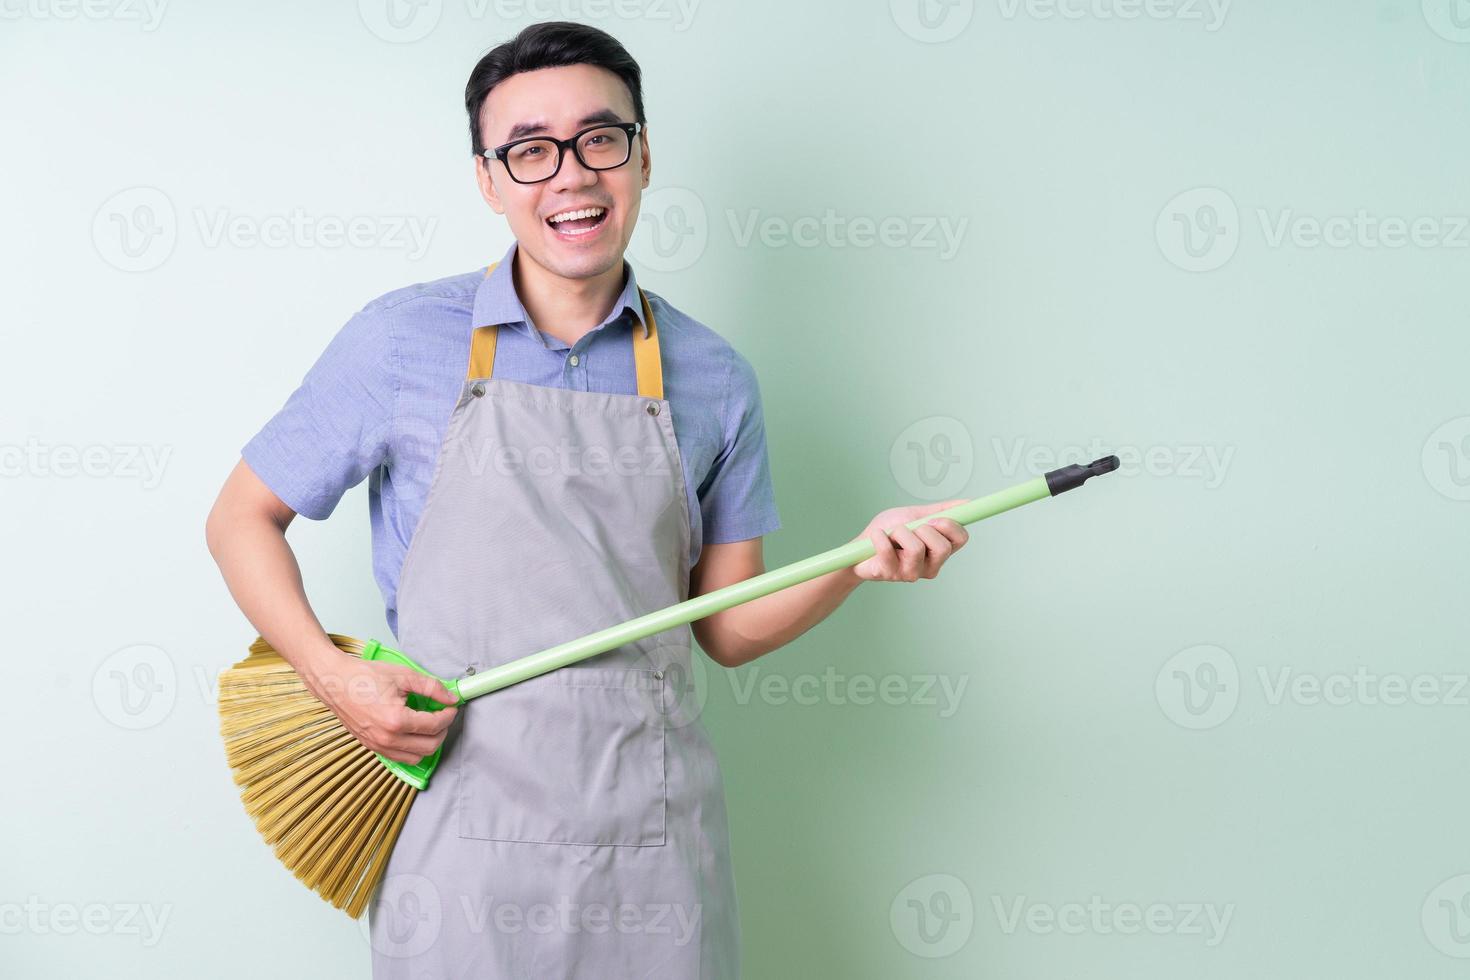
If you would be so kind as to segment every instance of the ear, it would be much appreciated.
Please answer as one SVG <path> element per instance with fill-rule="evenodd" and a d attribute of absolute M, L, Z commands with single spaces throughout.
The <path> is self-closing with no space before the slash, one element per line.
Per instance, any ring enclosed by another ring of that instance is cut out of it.
<path fill-rule="evenodd" d="M 494 185 L 491 170 L 491 161 L 484 157 L 475 157 L 474 162 L 477 184 L 482 197 L 497 214 L 505 214 L 505 208 Z"/>
<path fill-rule="evenodd" d="M 640 129 L 641 165 L 641 187 L 645 189 L 650 185 L 651 161 L 646 124 Z"/>

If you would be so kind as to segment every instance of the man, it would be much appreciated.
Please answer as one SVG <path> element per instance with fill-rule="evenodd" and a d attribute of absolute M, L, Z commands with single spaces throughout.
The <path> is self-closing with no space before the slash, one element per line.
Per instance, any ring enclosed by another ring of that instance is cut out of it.
<path fill-rule="evenodd" d="M 720 769 L 702 726 L 687 706 L 691 630 L 680 628 L 499 691 L 472 711 L 417 712 L 404 707 L 410 691 L 452 703 L 443 685 L 406 668 L 354 659 L 335 648 L 310 608 L 285 532 L 296 513 L 324 520 L 347 489 L 369 477 L 375 572 L 399 648 L 439 676 L 462 676 L 764 572 L 761 536 L 780 527 L 772 494 L 758 385 L 750 364 L 713 331 L 638 285 L 623 257 L 652 168 L 638 65 L 615 39 L 591 27 L 559 22 L 534 25 L 478 62 L 465 90 L 477 181 L 484 200 L 507 220 L 516 242 L 491 267 L 391 292 L 370 303 L 343 327 L 279 413 L 246 444 L 208 519 L 207 542 L 241 610 L 364 745 L 392 759 L 415 762 L 445 743 L 438 776 L 410 811 L 371 913 L 375 976 L 730 978 L 739 975 L 739 927 Z M 712 661 L 733 668 L 788 643 L 830 614 L 861 582 L 929 579 L 968 538 L 963 527 L 944 518 L 911 530 L 903 524 L 958 502 L 883 510 L 862 532 L 874 542 L 873 558 L 693 623 L 692 634 Z"/>

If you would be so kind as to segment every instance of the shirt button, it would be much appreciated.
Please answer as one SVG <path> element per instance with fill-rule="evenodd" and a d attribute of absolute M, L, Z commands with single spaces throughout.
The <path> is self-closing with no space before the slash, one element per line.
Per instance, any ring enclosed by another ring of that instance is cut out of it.
<path fill-rule="evenodd" d="M 568 359 L 570 364 L 574 366 L 578 365 L 579 361 L 579 356 L 573 353 Z"/>

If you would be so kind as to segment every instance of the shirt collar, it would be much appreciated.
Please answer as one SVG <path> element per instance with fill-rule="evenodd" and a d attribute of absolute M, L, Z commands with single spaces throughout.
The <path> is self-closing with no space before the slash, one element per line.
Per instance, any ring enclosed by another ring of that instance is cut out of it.
<path fill-rule="evenodd" d="M 512 243 L 494 270 L 478 286 L 473 307 L 473 322 L 475 326 L 509 324 L 540 336 L 539 330 L 535 330 L 529 316 L 515 290 L 512 269 L 517 243 Z M 594 330 L 598 330 L 620 320 L 625 309 L 632 313 L 631 323 L 641 324 L 646 339 L 649 335 L 648 325 L 644 319 L 640 295 L 634 272 L 630 264 L 624 261 L 625 281 L 623 289 L 608 315 Z"/>

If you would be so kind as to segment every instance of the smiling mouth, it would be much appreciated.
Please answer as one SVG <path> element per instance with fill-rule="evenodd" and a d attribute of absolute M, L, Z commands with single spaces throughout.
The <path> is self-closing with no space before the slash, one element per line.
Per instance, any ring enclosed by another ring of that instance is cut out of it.
<path fill-rule="evenodd" d="M 546 223 L 558 233 L 570 236 L 584 235 L 594 231 L 604 223 L 609 212 L 608 208 L 593 206 L 587 208 L 577 209 L 561 212 L 546 219 Z"/>

